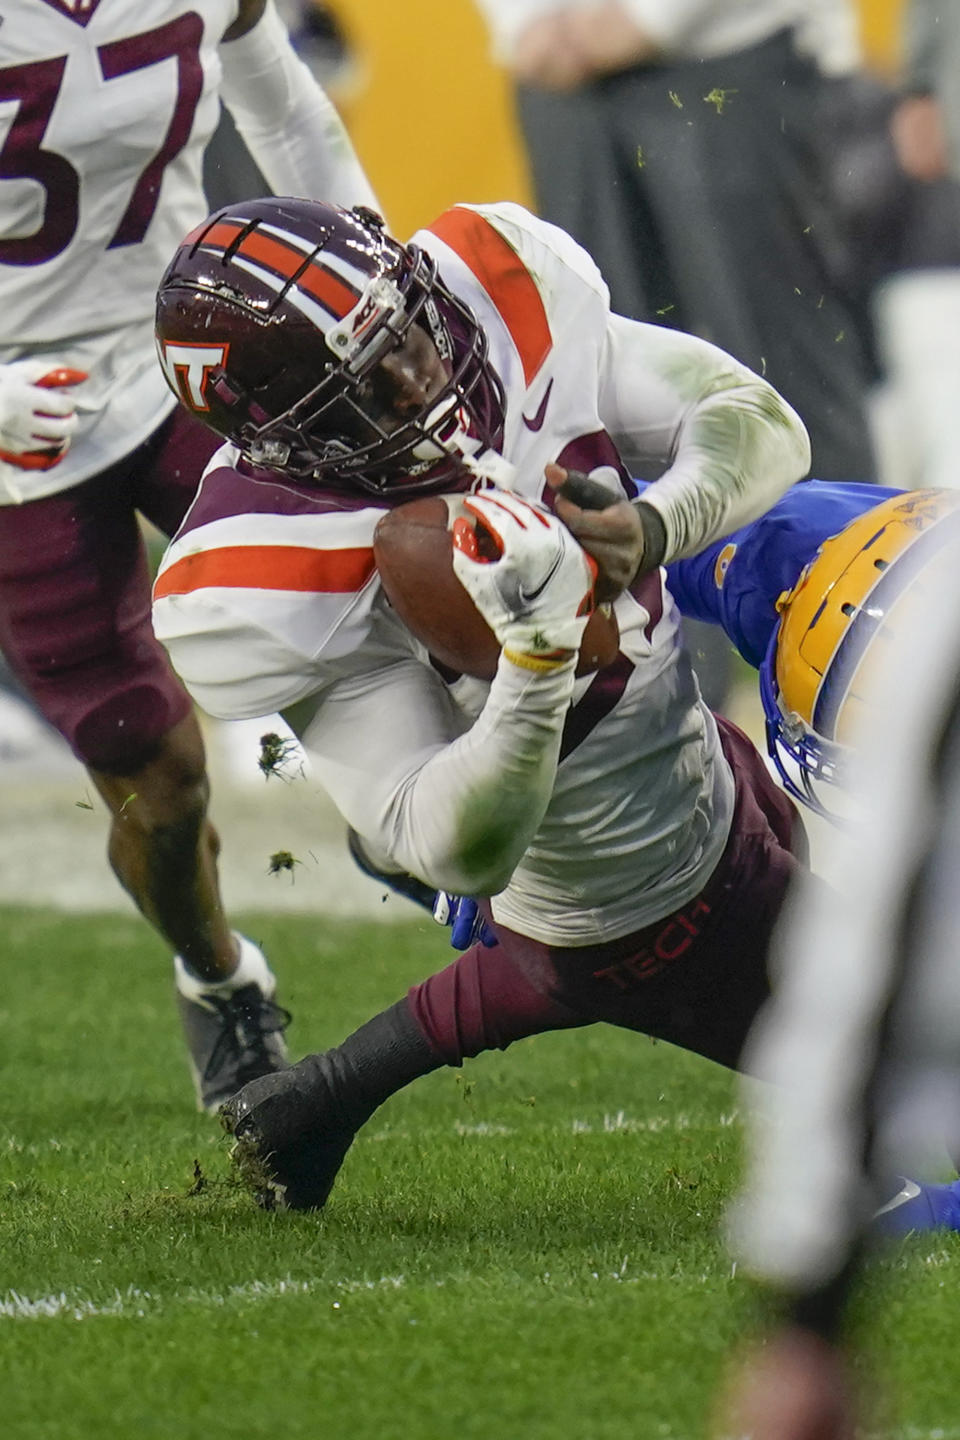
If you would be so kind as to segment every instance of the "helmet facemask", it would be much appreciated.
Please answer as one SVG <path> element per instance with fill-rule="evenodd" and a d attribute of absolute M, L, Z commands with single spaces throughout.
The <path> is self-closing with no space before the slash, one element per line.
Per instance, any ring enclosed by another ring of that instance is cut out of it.
<path fill-rule="evenodd" d="M 415 247 L 397 248 L 399 276 L 380 275 L 370 282 L 353 311 L 325 335 L 327 346 L 336 356 L 318 384 L 282 414 L 258 427 L 246 426 L 240 446 L 253 464 L 278 469 L 295 479 L 347 483 L 375 494 L 408 494 L 462 483 L 469 474 L 464 459 L 499 442 L 498 426 L 503 409 L 502 386 L 486 360 L 486 339 L 469 310 L 440 283 L 433 260 Z M 382 361 L 403 346 L 415 325 L 426 334 L 450 374 L 446 384 L 423 410 L 403 420 L 393 415 L 377 382 Z M 440 309 L 455 316 L 467 343 L 455 346 L 449 326 Z M 498 423 L 496 429 L 490 422 L 491 410 Z"/>
<path fill-rule="evenodd" d="M 824 784 L 835 786 L 842 785 L 849 766 L 849 752 L 817 735 L 803 719 L 788 707 L 777 680 L 777 651 L 781 625 L 779 621 L 771 637 L 759 674 L 761 704 L 764 711 L 767 752 L 787 792 L 817 814 L 836 823 L 840 821 L 836 801 L 822 798 L 820 787 Z"/>

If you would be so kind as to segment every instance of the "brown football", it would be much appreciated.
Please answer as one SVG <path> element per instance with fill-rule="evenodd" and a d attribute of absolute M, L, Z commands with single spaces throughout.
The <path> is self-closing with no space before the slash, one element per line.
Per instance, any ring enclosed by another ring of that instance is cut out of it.
<path fill-rule="evenodd" d="M 453 671 L 483 679 L 493 678 L 501 651 L 498 642 L 456 576 L 452 563 L 452 524 L 462 509 L 461 495 L 423 497 L 403 504 L 386 513 L 377 524 L 374 540 L 374 555 L 386 596 L 402 621 L 437 661 Z M 589 674 L 612 662 L 618 653 L 619 633 L 616 619 L 609 606 L 601 606 L 593 613 L 584 631 L 577 674 Z"/>

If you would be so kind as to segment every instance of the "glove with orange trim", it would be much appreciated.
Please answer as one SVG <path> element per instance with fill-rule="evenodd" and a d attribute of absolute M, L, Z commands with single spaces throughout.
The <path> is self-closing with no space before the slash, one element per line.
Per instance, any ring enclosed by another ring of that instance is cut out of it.
<path fill-rule="evenodd" d="M 21 360 L 0 366 L 0 484 L 17 504 L 29 497 L 29 472 L 50 469 L 63 459 L 77 424 L 75 400 L 64 390 L 87 379 L 86 372 L 50 364 L 49 360 Z"/>
<path fill-rule="evenodd" d="M 466 498 L 463 503 L 475 523 L 462 514 L 453 525 L 453 565 L 455 573 L 511 661 L 527 669 L 550 670 L 566 663 L 579 646 L 594 603 L 593 588 L 598 568 L 567 529 L 551 512 L 508 491 L 490 490 Z"/>

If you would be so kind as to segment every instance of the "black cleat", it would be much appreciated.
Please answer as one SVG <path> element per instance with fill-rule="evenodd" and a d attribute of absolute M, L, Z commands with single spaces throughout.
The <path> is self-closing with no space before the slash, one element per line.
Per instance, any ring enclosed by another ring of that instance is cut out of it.
<path fill-rule="evenodd" d="M 286 1070 L 254 1080 L 220 1107 L 219 1117 L 226 1133 L 235 1139 L 230 1156 L 243 1183 L 261 1208 L 269 1210 L 318 1210 L 324 1206 L 358 1127 L 351 1124 L 336 1097 L 337 1082 L 331 1053 L 312 1055 Z"/>

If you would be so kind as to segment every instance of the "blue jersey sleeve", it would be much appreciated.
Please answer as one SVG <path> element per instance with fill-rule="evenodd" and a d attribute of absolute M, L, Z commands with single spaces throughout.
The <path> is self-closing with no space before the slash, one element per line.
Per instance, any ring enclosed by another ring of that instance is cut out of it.
<path fill-rule="evenodd" d="M 766 514 L 700 553 L 668 566 L 668 587 L 684 616 L 721 625 L 734 646 L 749 663 L 759 668 L 777 620 L 776 603 L 781 593 L 794 587 L 803 567 L 813 558 L 821 544 L 858 516 L 901 491 L 861 482 L 829 482 L 812 479 L 796 483 Z"/>

